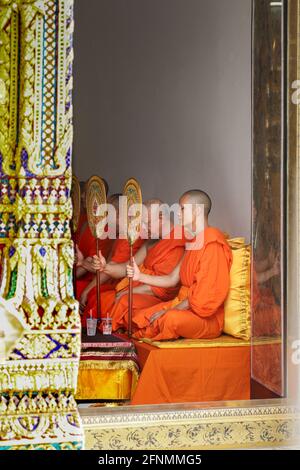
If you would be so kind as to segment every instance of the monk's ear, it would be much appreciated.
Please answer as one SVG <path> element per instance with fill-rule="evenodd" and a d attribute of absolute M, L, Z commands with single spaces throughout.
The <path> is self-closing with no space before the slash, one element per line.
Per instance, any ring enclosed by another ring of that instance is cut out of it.
<path fill-rule="evenodd" d="M 204 205 L 202 204 L 197 204 L 196 207 L 196 211 L 197 217 L 202 216 L 204 216 Z"/>

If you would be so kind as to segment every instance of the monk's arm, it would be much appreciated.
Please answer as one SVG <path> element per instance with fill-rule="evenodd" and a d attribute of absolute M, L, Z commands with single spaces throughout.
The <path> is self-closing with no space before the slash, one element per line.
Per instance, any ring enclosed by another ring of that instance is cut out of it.
<path fill-rule="evenodd" d="M 190 305 L 188 299 L 184 299 L 184 300 L 173 308 L 173 309 L 178 310 L 186 310 L 190 309 Z"/>
<path fill-rule="evenodd" d="M 88 272 L 96 272 L 92 269 L 91 262 L 91 258 L 89 257 L 90 258 L 86 258 L 83 260 L 81 265 L 76 267 L 76 276 L 77 278 L 81 278 L 83 276 Z"/>
<path fill-rule="evenodd" d="M 264 272 L 257 273 L 257 282 L 260 284 L 262 284 L 266 282 L 270 279 L 274 277 L 279 274 L 280 270 L 275 268 L 277 266 L 273 267 Z"/>
<path fill-rule="evenodd" d="M 96 274 L 92 280 L 83 291 L 81 296 L 83 304 L 85 299 L 86 301 L 87 299 L 87 297 L 91 290 L 95 287 L 96 287 L 97 283 Z M 101 272 L 100 279 L 100 285 L 102 285 L 104 284 L 112 278 L 107 274 L 105 272 Z M 112 261 L 111 264 L 113 265 L 118 264 Z"/>
<path fill-rule="evenodd" d="M 79 267 L 77 267 L 76 270 L 76 278 L 80 278 L 85 274 L 86 274 L 87 271 L 81 266 Z"/>
<path fill-rule="evenodd" d="M 148 285 L 142 284 L 133 288 L 133 293 L 136 294 L 140 294 L 153 295 L 153 292 L 150 286 Z M 116 299 L 119 299 L 125 295 L 128 295 L 128 290 L 126 289 L 127 290 L 123 290 L 116 294 Z"/>
<path fill-rule="evenodd" d="M 213 316 L 222 305 L 227 297 L 230 285 L 230 253 L 228 248 L 223 246 L 217 242 L 212 242 L 206 246 L 204 253 L 202 254 L 201 261 L 198 272 L 194 276 L 195 280 L 189 289 L 188 295 L 188 299 L 190 306 L 194 313 L 203 318 Z"/>
<path fill-rule="evenodd" d="M 255 260 L 255 268 L 257 273 L 259 273 L 263 272 L 267 270 L 269 266 L 269 261 L 267 258 L 263 260 Z"/>
<path fill-rule="evenodd" d="M 188 299 L 185 299 L 175 307 L 172 307 L 172 310 L 188 310 L 190 309 L 190 305 Z M 150 317 L 149 322 L 151 324 L 156 320 L 160 318 L 165 315 L 168 311 L 163 309 L 156 312 Z"/>
<path fill-rule="evenodd" d="M 82 294 L 87 295 L 88 295 L 91 290 L 95 287 L 96 287 L 97 284 L 96 275 L 83 291 Z M 100 285 L 104 284 L 106 282 L 110 279 L 109 276 L 104 273 L 101 273 L 100 281 Z"/>
<path fill-rule="evenodd" d="M 76 278 L 80 278 L 86 274 L 87 272 L 96 273 L 96 270 L 93 265 L 93 259 L 92 257 L 88 257 L 83 259 L 79 265 L 77 265 L 76 270 Z M 110 276 L 103 275 L 100 283 L 102 284 L 108 280 Z M 110 260 L 111 256 L 111 254 L 110 253 L 108 260 Z M 95 286 L 93 284 L 91 288 Z"/>
<path fill-rule="evenodd" d="M 180 269 L 182 261 L 182 259 L 180 262 L 170 274 L 162 276 L 154 276 L 142 273 L 140 273 L 139 278 L 139 282 L 146 284 L 149 286 L 159 287 L 164 288 L 168 288 L 175 287 L 179 284 L 180 280 Z"/>
<path fill-rule="evenodd" d="M 118 264 L 109 263 L 106 265 L 103 272 L 109 276 L 110 277 L 116 279 L 120 279 L 126 277 L 127 273 L 127 267 L 128 261 L 124 263 L 116 263 Z M 142 264 L 147 254 L 147 249 L 146 244 L 139 249 L 134 258 L 137 265 L 138 265 Z"/>
<path fill-rule="evenodd" d="M 148 294 L 153 295 L 153 292 L 150 286 L 148 285 L 142 284 L 133 288 L 133 293 L 144 294 Z"/>

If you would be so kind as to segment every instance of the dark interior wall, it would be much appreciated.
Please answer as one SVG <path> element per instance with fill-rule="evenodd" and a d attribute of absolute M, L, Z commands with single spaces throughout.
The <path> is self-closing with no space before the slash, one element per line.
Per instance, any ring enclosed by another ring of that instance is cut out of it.
<path fill-rule="evenodd" d="M 74 170 L 81 180 L 98 173 L 108 180 L 112 192 L 119 192 L 128 177 L 135 176 L 142 185 L 144 198 L 157 196 L 168 202 L 175 202 L 181 193 L 190 188 L 200 188 L 210 192 L 213 202 L 212 223 L 233 235 L 243 235 L 250 239 L 251 185 L 251 0 L 75 0 L 74 120 L 75 128 L 74 151 Z"/>

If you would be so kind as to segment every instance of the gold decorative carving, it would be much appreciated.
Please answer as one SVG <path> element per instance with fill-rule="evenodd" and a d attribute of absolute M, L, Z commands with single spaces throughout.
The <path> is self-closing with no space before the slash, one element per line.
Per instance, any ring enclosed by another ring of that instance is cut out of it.
<path fill-rule="evenodd" d="M 107 410 L 98 414 L 97 409 L 85 410 L 81 412 L 85 436 L 86 449 L 93 450 L 131 450 L 135 449 L 146 450 L 162 449 L 175 450 L 227 449 L 250 448 L 260 446 L 274 446 L 287 443 L 299 439 L 299 411 L 292 407 L 280 405 L 261 406 L 257 402 L 256 406 L 248 407 L 244 402 L 227 405 L 221 403 L 218 408 L 207 404 L 207 408 L 181 409 L 173 405 L 142 407 L 135 407 L 131 410 L 119 408 Z"/>
<path fill-rule="evenodd" d="M 1 423 L 0 441 L 5 447 L 45 443 L 55 447 L 64 442 L 71 448 L 81 446 L 82 436 L 73 395 L 77 385 L 77 376 L 80 351 L 80 322 L 77 303 L 74 298 L 72 273 L 73 265 L 73 245 L 71 240 L 70 221 L 72 214 L 71 192 L 72 122 L 73 0 L 0 0 L 0 207 L 0 241 L 3 245 L 0 294 L 16 313 L 12 318 L 5 310 L 6 332 L 14 321 L 17 326 L 12 347 L 5 346 L 5 360 L 0 363 Z M 36 421 L 35 396 L 38 392 L 43 394 L 38 401 L 47 403 L 47 415 L 39 416 L 39 427 L 33 426 Z M 69 416 L 60 406 L 64 400 L 72 402 L 73 410 Z M 18 419 L 26 408 L 26 426 Z M 16 400 L 20 400 L 19 405 L 14 407 Z"/>

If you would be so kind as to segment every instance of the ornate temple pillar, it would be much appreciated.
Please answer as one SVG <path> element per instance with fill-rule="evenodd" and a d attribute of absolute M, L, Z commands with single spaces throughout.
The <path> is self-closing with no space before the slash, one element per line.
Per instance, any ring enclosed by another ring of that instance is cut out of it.
<path fill-rule="evenodd" d="M 73 0 L 0 0 L 0 242 L 2 249 L 0 297 L 0 341 L 2 345 L 0 360 L 0 448 L 19 448 L 76 449 L 82 446 L 82 432 L 74 394 L 76 388 L 80 346 L 80 323 L 77 304 L 73 292 L 73 248 L 69 223 L 72 213 L 70 194 L 71 186 L 72 123 Z"/>

